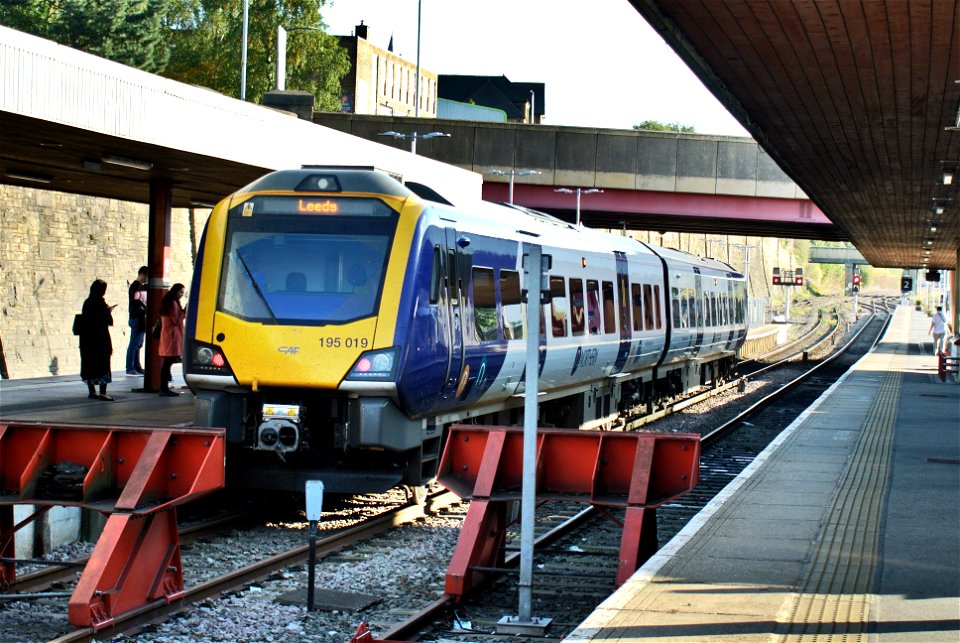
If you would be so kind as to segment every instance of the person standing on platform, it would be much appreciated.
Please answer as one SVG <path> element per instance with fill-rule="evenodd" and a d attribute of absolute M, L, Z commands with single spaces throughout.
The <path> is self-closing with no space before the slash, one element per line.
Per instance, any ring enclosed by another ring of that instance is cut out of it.
<path fill-rule="evenodd" d="M 114 401 L 106 393 L 108 384 L 112 381 L 110 363 L 112 352 L 112 344 L 109 327 L 113 325 L 112 310 L 116 306 L 109 306 L 105 300 L 107 285 L 105 281 L 97 279 L 91 284 L 88 298 L 84 302 L 82 308 L 82 325 L 79 335 L 79 345 L 81 362 L 80 377 L 88 385 L 88 398 L 106 401 Z M 94 387 L 99 386 L 99 394 Z"/>
<path fill-rule="evenodd" d="M 941 351 L 946 352 L 947 348 L 946 344 L 944 340 L 949 326 L 947 322 L 946 317 L 942 310 L 942 306 L 937 306 L 936 311 L 932 318 L 930 328 L 928 332 L 933 335 L 934 345 L 934 354 L 939 355 Z"/>
<path fill-rule="evenodd" d="M 147 266 L 141 266 L 136 279 L 130 284 L 128 296 L 129 300 L 128 304 L 129 324 L 131 331 L 126 356 L 126 375 L 144 375 L 140 356 L 140 350 L 143 345 L 145 336 L 146 314 L 147 309 L 146 304 L 147 290 L 146 286 L 148 270 Z"/>
<path fill-rule="evenodd" d="M 183 340 L 183 327 L 185 312 L 180 300 L 184 294 L 185 286 L 180 283 L 175 283 L 162 298 L 161 305 L 161 326 L 159 348 L 159 354 L 162 358 L 159 396 L 178 396 L 180 392 L 172 391 L 169 387 L 172 364 L 181 362 L 181 355 Z"/>

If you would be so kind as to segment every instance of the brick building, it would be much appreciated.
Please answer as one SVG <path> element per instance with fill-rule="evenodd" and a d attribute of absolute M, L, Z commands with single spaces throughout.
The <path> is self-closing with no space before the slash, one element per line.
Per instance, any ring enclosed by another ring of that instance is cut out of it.
<path fill-rule="evenodd" d="M 416 108 L 416 90 L 417 70 L 416 61 L 410 62 L 388 49 L 382 49 L 369 42 L 369 27 L 362 23 L 356 27 L 354 36 L 339 36 L 341 45 L 348 50 L 352 70 L 341 80 L 342 96 L 341 111 L 359 114 L 404 116 L 437 117 L 438 74 L 420 68 L 419 113 Z"/>

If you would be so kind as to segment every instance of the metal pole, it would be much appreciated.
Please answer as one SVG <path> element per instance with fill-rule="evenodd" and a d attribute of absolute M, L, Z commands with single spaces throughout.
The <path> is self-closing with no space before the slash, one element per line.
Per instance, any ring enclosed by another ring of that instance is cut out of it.
<path fill-rule="evenodd" d="M 535 497 L 536 481 L 536 453 L 539 361 L 539 339 L 542 266 L 542 251 L 540 246 L 531 244 L 526 249 L 527 310 L 526 339 L 526 369 L 524 405 L 523 456 L 521 513 L 521 553 L 519 595 L 519 620 L 525 623 L 531 621 Z"/>
<path fill-rule="evenodd" d="M 417 32 L 416 75 L 415 100 L 415 117 L 419 117 L 420 97 L 420 54 L 421 32 L 421 9 L 422 1 L 418 0 L 418 15 Z M 414 141 L 412 147 L 412 152 L 415 153 L 416 139 L 414 136 Z"/>
<path fill-rule="evenodd" d="M 535 124 L 535 94 L 534 90 L 530 90 L 531 102 L 530 124 Z"/>
<path fill-rule="evenodd" d="M 411 138 L 411 153 L 416 155 L 417 151 L 417 133 L 413 131 Z"/>
<path fill-rule="evenodd" d="M 581 218 L 581 189 L 576 187 L 576 225 L 580 226 Z"/>
<path fill-rule="evenodd" d="M 241 66 L 242 66 L 240 99 L 243 101 L 246 97 L 247 54 L 248 32 L 249 0 L 244 0 L 243 5 L 242 30 L 242 57 Z"/>
<path fill-rule="evenodd" d="M 280 91 L 285 90 L 286 49 L 287 33 L 285 29 L 279 24 L 277 30 L 276 61 L 276 89 Z"/>
<path fill-rule="evenodd" d="M 315 591 L 316 544 L 318 524 L 316 520 L 309 520 L 308 551 L 308 574 L 307 605 L 308 611 L 314 611 Z"/>
<path fill-rule="evenodd" d="M 515 171 L 511 170 L 509 174 L 509 203 L 513 205 L 514 199 L 514 181 Z"/>

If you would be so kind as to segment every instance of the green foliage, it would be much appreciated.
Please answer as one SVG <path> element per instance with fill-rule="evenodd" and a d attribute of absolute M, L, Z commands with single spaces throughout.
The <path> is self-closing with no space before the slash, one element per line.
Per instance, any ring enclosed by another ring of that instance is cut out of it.
<path fill-rule="evenodd" d="M 633 126 L 633 130 L 641 130 L 667 132 L 694 133 L 695 129 L 694 126 L 689 126 L 674 122 L 672 123 L 664 123 L 654 120 L 646 120 Z"/>
<path fill-rule="evenodd" d="M 0 4 L 0 23 L 124 64 L 153 73 L 163 72 L 169 58 L 165 20 L 169 10 L 170 0 L 25 0 L 21 2 Z"/>
<path fill-rule="evenodd" d="M 290 29 L 299 26 L 323 28 L 320 11 L 326 0 L 250 0 L 248 17 L 246 99 L 258 103 L 265 93 L 275 87 L 276 43 L 277 26 L 281 25 L 288 29 L 286 60 L 287 66 L 286 88 L 311 92 L 316 96 L 315 109 L 338 110 L 340 103 L 340 80 L 349 70 L 347 51 L 339 46 L 339 39 L 322 31 Z M 236 97 L 240 96 L 242 68 L 242 0 L 176 0 L 178 4 L 172 31 L 172 58 L 165 75 L 180 81 L 212 88 L 222 93 Z"/>
<path fill-rule="evenodd" d="M 75 48 L 153 73 L 160 73 L 176 80 L 210 88 L 230 96 L 240 97 L 243 0 L 21 0 L 17 2 L 0 2 L 0 23 Z M 336 110 L 340 107 L 340 80 L 349 70 L 350 64 L 346 50 L 339 46 L 339 39 L 326 33 L 320 11 L 327 0 L 249 0 L 246 99 L 258 103 L 264 94 L 275 86 L 276 26 L 316 28 L 320 30 L 289 30 L 287 45 L 287 88 L 307 91 L 315 94 L 315 109 Z"/>

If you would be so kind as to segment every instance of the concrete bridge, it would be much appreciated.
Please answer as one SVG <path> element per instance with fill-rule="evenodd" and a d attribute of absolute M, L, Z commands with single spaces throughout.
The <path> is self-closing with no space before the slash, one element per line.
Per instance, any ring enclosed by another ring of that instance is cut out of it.
<path fill-rule="evenodd" d="M 510 171 L 514 171 L 514 202 L 573 221 L 576 217 L 576 195 L 554 191 L 560 187 L 604 190 L 600 193 L 581 195 L 581 217 L 585 224 L 597 227 L 703 232 L 833 240 L 844 240 L 844 236 L 752 138 L 507 123 L 484 123 L 315 112 L 313 122 L 362 138 L 384 142 L 403 149 L 410 149 L 410 141 L 383 137 L 382 132 L 393 131 L 408 135 L 439 131 L 451 136 L 419 140 L 417 154 L 482 174 L 484 199 L 508 201 Z"/>

